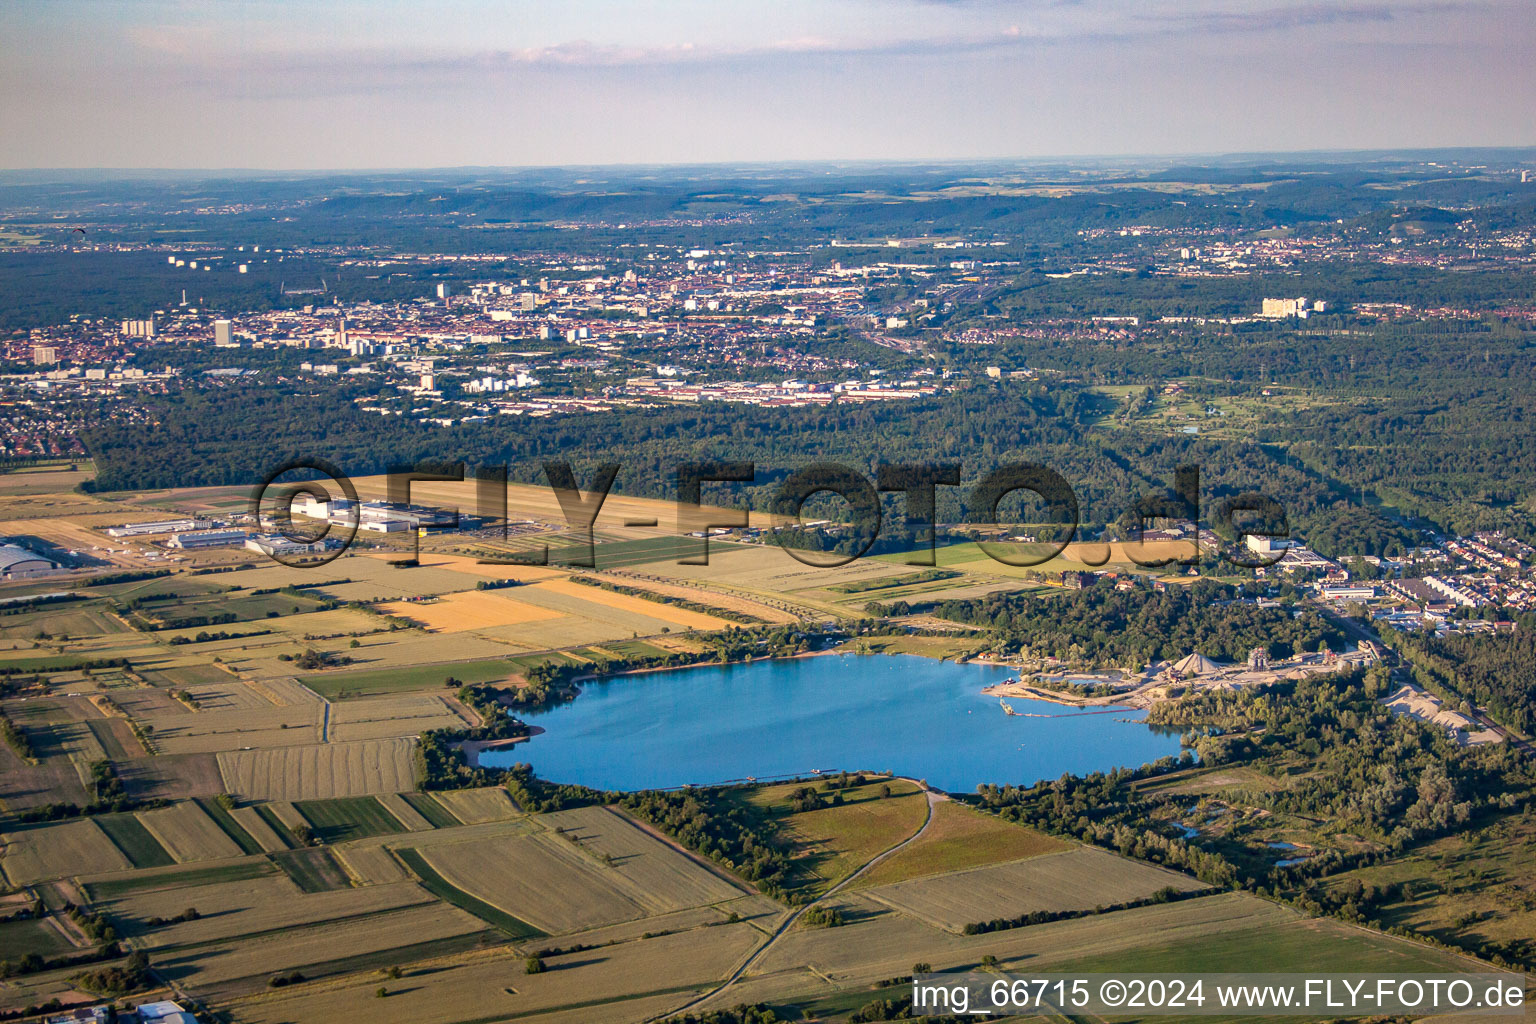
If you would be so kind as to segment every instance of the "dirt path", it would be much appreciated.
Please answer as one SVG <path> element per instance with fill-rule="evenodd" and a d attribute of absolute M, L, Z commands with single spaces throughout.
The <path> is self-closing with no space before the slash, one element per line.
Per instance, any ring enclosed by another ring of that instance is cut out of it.
<path fill-rule="evenodd" d="M 873 857 L 862 866 L 833 885 L 821 896 L 791 913 L 768 938 L 742 961 L 727 979 L 714 989 L 677 1008 L 647 1019 L 646 1024 L 691 1011 L 726 991 L 739 980 L 752 965 L 763 957 L 783 935 L 787 933 L 805 912 L 827 900 L 861 877 L 878 864 L 920 838 L 934 821 L 933 807 L 937 803 L 949 798 L 945 794 L 926 789 L 926 814 L 924 822 L 914 834 Z M 920 785 L 916 780 L 905 780 Z"/>

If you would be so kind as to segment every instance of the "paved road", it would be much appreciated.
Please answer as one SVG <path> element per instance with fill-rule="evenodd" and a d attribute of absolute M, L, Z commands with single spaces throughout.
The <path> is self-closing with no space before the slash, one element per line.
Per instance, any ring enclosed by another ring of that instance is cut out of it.
<path fill-rule="evenodd" d="M 925 789 L 926 805 L 926 816 L 922 825 L 913 835 L 882 852 L 831 887 L 821 896 L 793 912 L 768 936 L 767 940 L 746 958 L 727 979 L 714 989 L 700 996 L 683 1006 L 649 1018 L 646 1024 L 691 1011 L 724 992 L 740 979 L 751 966 L 765 955 L 769 950 L 798 920 L 805 912 L 825 901 L 865 874 L 876 865 L 920 838 L 934 821 L 933 808 L 936 803 L 949 798 L 943 794 Z"/>

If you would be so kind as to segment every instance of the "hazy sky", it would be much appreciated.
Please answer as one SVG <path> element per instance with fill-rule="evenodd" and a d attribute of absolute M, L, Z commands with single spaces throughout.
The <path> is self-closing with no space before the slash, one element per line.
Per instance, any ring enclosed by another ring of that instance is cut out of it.
<path fill-rule="evenodd" d="M 1058 155 L 1536 144 L 1536 2 L 1528 0 L 567 0 L 0 0 L 0 165 L 8 167 L 200 167 L 318 168 L 880 158 L 927 159 Z"/>

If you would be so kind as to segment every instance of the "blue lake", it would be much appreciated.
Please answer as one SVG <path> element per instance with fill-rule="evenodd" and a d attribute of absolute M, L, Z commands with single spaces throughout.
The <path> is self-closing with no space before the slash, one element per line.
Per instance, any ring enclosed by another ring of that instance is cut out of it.
<path fill-rule="evenodd" d="M 1089 714 L 1046 702 L 1007 698 L 1015 710 L 1063 717 L 1039 718 L 1006 715 L 996 699 L 979 691 L 1013 674 L 1005 668 L 944 662 L 922 657 L 842 654 L 640 674 L 584 684 L 583 693 L 574 701 L 526 719 L 546 731 L 507 750 L 482 753 L 482 762 L 493 767 L 529 762 L 541 778 L 615 790 L 660 788 L 809 773 L 813 769 L 894 771 L 952 792 L 971 792 L 982 782 L 1025 784 L 1062 775 L 1137 766 L 1180 752 L 1178 739 L 1139 722 L 1145 712 L 1127 709 Z"/>

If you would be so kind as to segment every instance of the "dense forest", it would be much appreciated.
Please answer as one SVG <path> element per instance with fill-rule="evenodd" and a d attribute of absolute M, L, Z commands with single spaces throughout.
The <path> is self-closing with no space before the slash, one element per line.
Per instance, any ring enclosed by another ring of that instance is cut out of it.
<path fill-rule="evenodd" d="M 1243 661 L 1256 646 L 1279 658 L 1327 646 L 1341 650 L 1345 636 L 1318 613 L 1309 609 L 1296 616 L 1287 608 L 1260 608 L 1250 599 L 1244 603 L 1241 590 L 1202 579 L 1187 587 L 1172 586 L 1159 593 L 1144 585 L 1122 592 L 1105 580 L 1081 591 L 1067 591 L 1044 598 L 1032 593 L 996 592 L 977 599 L 944 601 L 914 609 L 907 601 L 869 608 L 875 614 L 904 614 L 920 609 L 950 620 L 994 629 L 997 650 L 1034 658 L 1053 657 L 1075 665 L 1114 666 L 1139 671 L 1154 660 L 1175 660 L 1194 651 L 1222 661 Z"/>
<path fill-rule="evenodd" d="M 1303 816 L 1339 833 L 1345 845 L 1321 850 L 1303 862 L 1280 865 L 1268 846 L 1207 837 L 1188 838 L 1166 822 L 1190 801 L 1187 795 L 1140 784 L 1147 778 L 1179 767 L 1171 759 L 1148 768 L 1061 778 L 1027 787 L 982 785 L 975 801 L 1005 818 L 1095 843 L 1131 856 L 1179 868 L 1215 884 L 1240 887 L 1381 927 L 1375 900 L 1343 898 L 1319 904 L 1313 882 L 1399 853 L 1427 839 L 1469 830 L 1533 803 L 1531 769 L 1506 745 L 1459 748 L 1436 729 L 1388 711 L 1378 702 L 1394 685 L 1387 670 L 1380 666 L 1343 675 L 1320 676 L 1263 689 L 1211 692 L 1154 708 L 1150 722 L 1187 731 L 1202 765 L 1244 765 L 1258 773 L 1258 780 L 1230 791 L 1229 800 L 1275 813 Z M 1468 950 L 1501 963 L 1531 964 L 1536 948 L 1529 940 L 1485 941 L 1474 936 Z"/>
<path fill-rule="evenodd" d="M 1536 734 L 1536 632 L 1526 628 L 1494 635 L 1454 634 L 1443 636 L 1391 632 L 1391 644 L 1410 662 L 1415 682 L 1459 707 L 1468 704 L 1484 708 L 1492 718 L 1527 735 Z"/>
<path fill-rule="evenodd" d="M 686 462 L 748 461 L 756 465 L 752 484 L 710 485 L 705 500 L 767 509 L 790 471 L 813 463 L 836 460 L 873 479 L 879 464 L 960 465 L 962 487 L 938 487 L 938 521 L 991 523 L 991 509 L 972 507 L 968 498 L 980 478 L 1001 466 L 1032 461 L 1062 475 L 1075 494 L 1082 523 L 1091 526 L 1119 521 L 1143 497 L 1168 493 L 1179 465 L 1200 467 L 1204 517 L 1210 522 L 1226 498 L 1260 491 L 1280 502 L 1297 524 L 1349 505 L 1346 489 L 1259 444 L 1125 433 L 1111 439 L 1089 433 L 1100 408 L 1085 389 L 1008 382 L 915 402 L 766 410 L 723 404 L 616 410 L 604 417 L 599 431 L 583 416 L 520 421 L 512 433 L 501 425 L 477 424 L 437 427 L 359 411 L 346 387 L 329 396 L 286 394 L 261 384 L 173 392 L 150 407 L 159 424 L 151 431 L 134 424 L 99 423 L 85 437 L 97 464 L 96 491 L 252 483 L 293 458 L 321 455 L 355 476 L 384 472 L 393 466 L 462 459 L 468 466 L 508 464 L 511 480 L 544 484 L 543 460 L 569 459 L 584 482 L 594 462 L 620 461 L 616 492 L 675 499 L 677 467 Z M 1407 546 L 1412 537 L 1379 512 L 1360 509 L 1349 532 L 1328 534 L 1329 543 L 1353 554 L 1372 554 Z M 1025 507 L 1004 505 L 1002 519 L 1030 521 Z M 899 518 L 900 498 L 886 501 L 893 523 Z"/>

